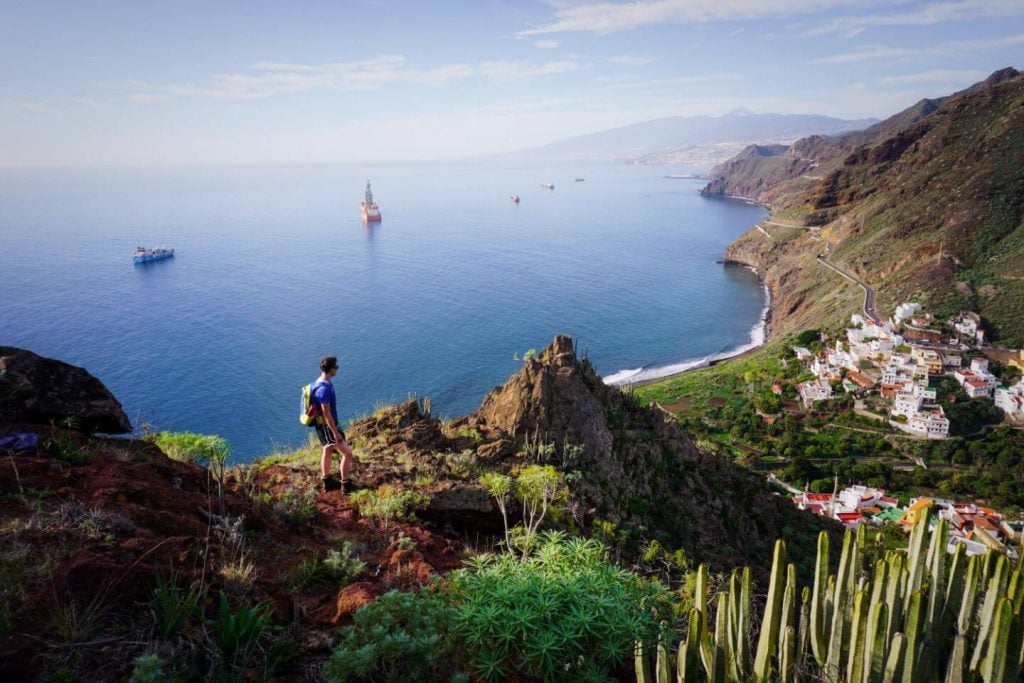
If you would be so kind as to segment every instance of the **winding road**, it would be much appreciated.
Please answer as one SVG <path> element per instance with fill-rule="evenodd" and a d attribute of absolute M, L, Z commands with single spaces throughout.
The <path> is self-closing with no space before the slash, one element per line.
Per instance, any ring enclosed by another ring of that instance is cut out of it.
<path fill-rule="evenodd" d="M 876 313 L 875 306 L 875 289 L 829 261 L 824 254 L 817 257 L 819 262 L 832 269 L 843 277 L 860 286 L 865 292 L 863 311 L 866 316 L 876 323 L 881 323 L 883 319 Z"/>
<path fill-rule="evenodd" d="M 825 252 L 817 256 L 817 260 L 843 277 L 861 287 L 865 294 L 863 309 L 864 314 L 875 323 L 882 324 L 882 318 L 877 313 L 875 307 L 875 289 L 868 285 L 851 274 L 828 260 L 832 246 L 830 242 L 825 240 Z M 757 229 L 769 239 L 774 240 L 770 233 L 764 228 L 765 225 L 796 229 L 809 229 L 814 240 L 822 240 L 820 231 L 823 226 L 802 226 L 783 223 L 769 219 L 763 221 L 757 225 Z"/>

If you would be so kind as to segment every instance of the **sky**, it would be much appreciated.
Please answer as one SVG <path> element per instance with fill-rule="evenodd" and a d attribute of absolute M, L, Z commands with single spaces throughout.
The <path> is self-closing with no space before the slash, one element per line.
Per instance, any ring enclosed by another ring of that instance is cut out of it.
<path fill-rule="evenodd" d="M 155 164 L 354 163 L 447 159 L 513 150 L 653 118 L 701 114 L 720 115 L 740 107 L 759 112 L 824 114 L 843 118 L 886 117 L 924 97 L 942 96 L 982 79 L 998 68 L 1024 65 L 1024 0 L 950 0 L 935 2 L 856 0 L 638 0 L 631 2 L 572 0 L 247 0 L 236 1 L 0 0 L 0 166 L 73 166 Z"/>

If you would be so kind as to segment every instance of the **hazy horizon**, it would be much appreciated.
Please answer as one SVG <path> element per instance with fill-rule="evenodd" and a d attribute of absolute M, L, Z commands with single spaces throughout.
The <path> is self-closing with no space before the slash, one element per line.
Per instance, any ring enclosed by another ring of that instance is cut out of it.
<path fill-rule="evenodd" d="M 0 166 L 226 165 L 457 161 L 466 157 L 511 151 L 666 116 L 721 115 L 741 107 L 761 113 L 816 114 L 846 119 L 885 118 L 922 98 L 949 94 L 1017 61 L 1024 33 L 1011 27 L 1024 16 L 1024 3 L 1005 0 L 888 3 L 845 0 L 782 0 L 769 6 L 755 0 L 641 0 L 637 2 L 515 2 L 498 0 L 430 5 L 401 0 L 267 2 L 145 4 L 112 2 L 90 7 L 58 1 L 0 5 L 0 156 Z"/>

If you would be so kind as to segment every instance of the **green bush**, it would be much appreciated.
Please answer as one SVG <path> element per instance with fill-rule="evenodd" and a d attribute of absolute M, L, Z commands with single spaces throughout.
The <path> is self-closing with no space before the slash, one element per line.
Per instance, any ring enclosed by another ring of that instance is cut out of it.
<path fill-rule="evenodd" d="M 523 560 L 510 554 L 486 555 L 471 561 L 467 568 L 449 575 L 451 596 L 454 606 L 451 624 L 453 637 L 467 657 L 474 673 L 484 679 L 494 681 L 523 676 L 548 680 L 564 677 L 593 680 L 605 678 L 632 655 L 635 640 L 655 638 L 660 618 L 670 618 L 672 599 L 663 587 L 613 565 L 606 558 L 606 548 L 594 540 L 570 539 L 559 533 L 541 534 L 533 552 Z"/>
<path fill-rule="evenodd" d="M 317 512 L 315 503 L 316 495 L 316 489 L 311 487 L 304 490 L 288 489 L 278 497 L 271 497 L 270 506 L 274 513 L 288 526 L 298 529 L 306 527 L 316 518 Z"/>
<path fill-rule="evenodd" d="M 220 652 L 223 665 L 227 671 L 245 671 L 255 660 L 260 640 L 273 630 L 269 602 L 262 602 L 250 608 L 243 605 L 234 610 L 230 608 L 226 594 L 221 591 L 218 618 L 209 622 L 214 641 Z"/>
<path fill-rule="evenodd" d="M 411 516 L 414 509 L 426 507 L 429 503 L 429 496 L 420 492 L 404 490 L 390 486 L 383 486 L 376 490 L 367 489 L 355 492 L 350 496 L 350 500 L 356 505 L 361 515 L 368 519 L 385 542 L 389 540 L 392 526 L 394 522 L 407 519 Z"/>
<path fill-rule="evenodd" d="M 152 654 L 137 656 L 134 661 L 134 667 L 131 681 L 134 683 L 157 683 L 167 680 L 163 667 L 164 662 L 158 655 Z"/>
<path fill-rule="evenodd" d="M 609 563 L 606 548 L 595 540 L 567 539 L 563 533 L 540 534 L 534 551 L 524 559 L 510 553 L 479 556 L 435 586 L 412 594 L 391 592 L 356 613 L 353 625 L 342 630 L 339 644 L 323 669 L 328 681 L 388 681 L 439 680 L 471 673 L 473 678 L 491 681 L 530 679 L 604 680 L 631 659 L 635 640 L 656 638 L 661 621 L 672 618 L 674 597 L 662 586 Z"/>
<path fill-rule="evenodd" d="M 412 594 L 392 591 L 355 613 L 353 625 L 342 630 L 338 645 L 323 667 L 327 681 L 415 681 L 444 680 L 444 673 L 452 671 L 452 645 L 446 629 L 452 612 L 445 599 L 435 592 L 427 590 Z"/>
<path fill-rule="evenodd" d="M 348 585 L 357 576 L 365 571 L 367 566 L 358 556 L 350 542 L 345 541 L 339 549 L 329 550 L 322 563 L 323 571 L 327 578 L 338 584 L 339 588 Z"/>

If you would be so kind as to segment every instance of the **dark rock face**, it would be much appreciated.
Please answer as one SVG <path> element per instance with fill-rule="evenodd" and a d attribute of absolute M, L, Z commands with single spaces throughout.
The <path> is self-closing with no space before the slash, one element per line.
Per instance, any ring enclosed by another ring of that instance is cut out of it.
<path fill-rule="evenodd" d="M 33 423 L 62 422 L 82 431 L 118 434 L 132 431 L 132 427 L 119 402 L 102 382 L 85 370 L 58 360 L 43 357 L 26 350 L 0 346 L 0 419 Z"/>

